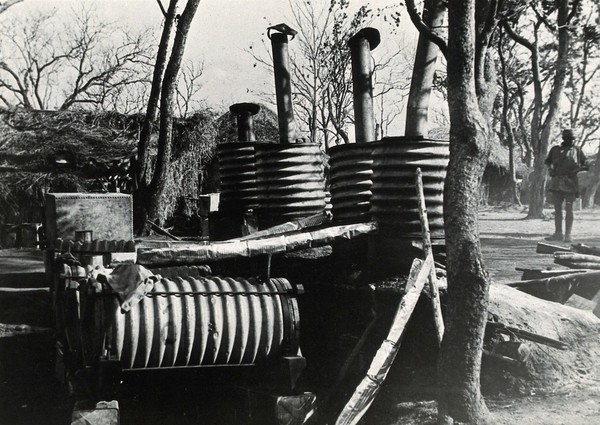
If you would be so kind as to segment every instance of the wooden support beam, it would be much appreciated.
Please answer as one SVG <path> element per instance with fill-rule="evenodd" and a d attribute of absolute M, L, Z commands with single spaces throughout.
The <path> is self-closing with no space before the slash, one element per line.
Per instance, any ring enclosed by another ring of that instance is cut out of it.
<path fill-rule="evenodd" d="M 563 251 L 570 251 L 570 249 L 565 247 L 546 243 L 542 242 L 538 242 L 537 246 L 536 253 L 541 254 L 553 254 L 556 252 Z"/>
<path fill-rule="evenodd" d="M 425 259 L 433 255 L 430 233 L 425 200 L 421 169 L 417 168 L 415 177 L 416 183 L 419 211 L 422 233 L 423 248 Z M 444 331 L 444 324 L 442 315 L 441 306 L 436 274 L 435 265 L 432 265 L 429 276 L 429 291 L 431 299 L 438 343 L 438 346 L 442 342 Z"/>
<path fill-rule="evenodd" d="M 508 326 L 501 323 L 488 321 L 486 327 L 486 331 L 489 327 L 491 330 L 509 335 L 513 335 L 527 340 L 546 345 L 559 349 L 567 349 L 570 347 L 566 343 L 559 341 L 555 339 L 536 334 L 531 332 Z"/>
<path fill-rule="evenodd" d="M 406 286 L 407 291 L 400 303 L 389 332 L 375 356 L 366 375 L 358 386 L 336 421 L 336 425 L 355 425 L 367 411 L 377 394 L 391 367 L 399 348 L 402 336 L 427 280 L 433 265 L 433 258 L 430 254 L 425 261 L 414 259 Z"/>
<path fill-rule="evenodd" d="M 588 246 L 583 244 L 573 244 L 572 247 L 572 251 L 576 252 L 577 253 L 591 255 L 600 257 L 600 248 Z"/>
<path fill-rule="evenodd" d="M 579 292 L 593 292 L 595 288 L 600 289 L 600 271 L 589 271 L 591 272 L 576 273 L 576 272 L 559 276 L 555 276 L 546 278 L 520 281 L 507 283 L 508 286 L 515 287 L 522 291 L 540 298 L 563 303 L 567 301 L 571 294 L 576 290 Z"/>

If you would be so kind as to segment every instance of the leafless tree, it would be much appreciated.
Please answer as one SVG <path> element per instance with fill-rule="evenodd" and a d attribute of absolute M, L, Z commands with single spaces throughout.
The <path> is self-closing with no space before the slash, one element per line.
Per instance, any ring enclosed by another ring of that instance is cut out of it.
<path fill-rule="evenodd" d="M 349 50 L 347 46 L 348 39 L 361 28 L 369 24 L 375 15 L 388 13 L 389 9 L 373 9 L 366 3 L 353 13 L 349 11 L 348 1 L 331 0 L 326 7 L 310 2 L 295 0 L 289 0 L 292 12 L 289 21 L 290 26 L 298 30 L 299 34 L 294 41 L 290 43 L 294 105 L 297 119 L 308 133 L 311 141 L 324 144 L 325 149 L 333 145 L 349 142 L 348 127 L 353 124 L 352 109 L 352 87 Z M 399 99 L 395 94 L 403 89 L 404 83 L 397 84 L 398 71 L 401 55 L 397 50 L 379 58 L 377 67 L 379 98 L 376 106 L 383 104 L 383 112 L 378 112 L 377 117 L 386 119 L 382 127 L 388 127 L 397 114 L 393 110 Z M 263 44 L 262 48 L 252 45 L 248 51 L 256 61 L 267 69 L 272 70 L 271 57 L 265 53 L 269 49 Z M 271 101 L 273 95 L 266 93 L 265 101 Z M 392 14 L 390 11 L 390 21 L 393 21 Z"/>
<path fill-rule="evenodd" d="M 152 222 L 163 225 L 166 218 L 164 206 L 168 181 L 168 172 L 171 161 L 173 121 L 177 92 L 177 83 L 183 59 L 185 48 L 190 27 L 201 0 L 187 0 L 181 14 L 177 14 L 178 0 L 170 0 L 168 8 L 164 8 L 161 0 L 157 0 L 165 18 L 161 40 L 159 45 L 152 83 L 152 89 L 148 104 L 144 125 L 138 146 L 138 158 L 136 172 L 138 187 L 134 197 L 134 205 L 139 213 L 136 213 L 138 229 L 144 228 L 146 222 Z M 151 172 L 151 176 L 146 176 L 149 140 L 156 122 L 159 109 L 160 115 L 158 125 L 158 144 L 156 161 Z M 171 47 L 170 39 L 174 39 Z"/>
<path fill-rule="evenodd" d="M 93 109 L 104 109 L 107 103 L 119 106 L 119 95 L 125 95 L 128 89 L 149 82 L 151 40 L 147 31 L 136 33 L 99 20 L 92 9 L 83 5 L 81 9 L 74 11 L 68 20 L 62 14 L 59 19 L 55 12 L 47 14 L 36 13 L 28 17 L 5 20 L 2 24 L 2 32 L 0 60 L 0 100 L 7 106 L 19 106 L 29 109 L 68 109 L 74 107 Z"/>
<path fill-rule="evenodd" d="M 177 87 L 176 105 L 177 107 L 178 115 L 186 118 L 191 111 L 200 104 L 196 97 L 202 88 L 202 79 L 204 67 L 204 63 L 202 61 L 198 62 L 186 61 L 182 68 Z"/>
<path fill-rule="evenodd" d="M 13 6 L 23 1 L 24 0 L 6 0 L 8 1 L 1 2 L 0 5 L 0 14 L 2 13 L 12 6 Z"/>

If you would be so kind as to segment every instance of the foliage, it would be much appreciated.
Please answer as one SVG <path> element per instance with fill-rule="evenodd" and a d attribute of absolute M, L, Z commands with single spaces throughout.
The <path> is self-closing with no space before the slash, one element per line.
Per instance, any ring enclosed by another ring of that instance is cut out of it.
<path fill-rule="evenodd" d="M 115 173 L 128 180 L 130 160 L 136 155 L 136 143 L 142 121 L 141 115 L 127 115 L 115 113 L 98 113 L 82 111 L 30 111 L 17 109 L 0 111 L 0 221 L 10 222 L 39 221 L 38 207 L 43 204 L 43 194 L 53 191 L 84 192 L 101 192 L 114 189 L 113 184 Z M 217 135 L 217 111 L 207 110 L 195 114 L 185 119 L 176 119 L 174 123 L 174 141 L 172 153 L 172 162 L 167 179 L 168 195 L 165 202 L 165 211 L 171 216 L 181 197 L 197 197 L 207 173 L 207 166 L 213 158 Z M 155 162 L 157 139 L 153 138 L 149 152 L 151 162 Z M 66 159 L 67 163 L 56 162 L 56 158 Z"/>

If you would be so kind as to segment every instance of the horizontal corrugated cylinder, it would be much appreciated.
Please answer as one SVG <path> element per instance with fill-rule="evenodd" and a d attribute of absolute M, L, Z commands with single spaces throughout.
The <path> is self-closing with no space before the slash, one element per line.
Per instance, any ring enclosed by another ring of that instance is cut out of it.
<path fill-rule="evenodd" d="M 226 143 L 217 145 L 217 155 L 219 166 L 221 192 L 220 197 L 220 205 L 219 209 L 226 212 L 239 211 L 255 208 L 257 204 L 256 169 L 255 150 L 256 143 L 250 142 L 240 142 L 238 143 Z"/>
<path fill-rule="evenodd" d="M 262 144 L 256 146 L 258 201 L 258 214 L 259 226 L 280 224 L 290 219 L 305 217 L 321 212 L 325 209 L 326 202 L 323 154 L 318 144 Z"/>
<path fill-rule="evenodd" d="M 373 179 L 371 203 L 371 215 L 378 223 L 381 231 L 389 235 L 404 237 L 420 237 L 421 230 L 415 181 L 416 168 L 421 168 L 423 177 L 424 193 L 431 234 L 433 238 L 444 238 L 443 207 L 443 189 L 449 157 L 449 142 L 415 138 L 399 138 L 385 138 L 373 145 Z"/>
<path fill-rule="evenodd" d="M 123 368 L 130 369 L 233 365 L 250 365 L 280 356 L 297 353 L 299 336 L 299 313 L 295 297 L 296 289 L 285 279 L 271 279 L 261 283 L 253 279 L 209 277 L 175 277 L 171 279 L 164 278 L 155 284 L 153 290 L 127 313 L 122 312 L 116 296 L 104 294 L 96 297 L 96 320 L 97 332 L 105 335 L 104 341 L 110 354 L 121 361 Z"/>
<path fill-rule="evenodd" d="M 151 269 L 151 272 L 156 275 L 159 275 L 163 278 L 171 279 L 177 277 L 206 277 L 212 275 L 212 271 L 210 265 L 194 265 L 190 266 L 176 266 L 156 268 Z"/>
<path fill-rule="evenodd" d="M 372 167 L 373 161 L 371 156 L 373 148 L 373 143 L 355 143 L 336 146 L 329 149 L 330 159 L 330 186 L 333 217 L 334 221 L 355 220 L 368 220 L 370 216 L 370 202 L 373 171 Z"/>

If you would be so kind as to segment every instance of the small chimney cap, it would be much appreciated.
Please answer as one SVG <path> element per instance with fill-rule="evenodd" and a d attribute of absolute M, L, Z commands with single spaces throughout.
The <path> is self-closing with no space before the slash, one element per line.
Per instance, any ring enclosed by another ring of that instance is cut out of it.
<path fill-rule="evenodd" d="M 351 45 L 358 41 L 360 39 L 365 39 L 369 42 L 369 46 L 372 51 L 379 45 L 381 40 L 380 33 L 376 28 L 369 27 L 365 27 L 359 31 L 353 36 L 349 39 L 348 44 Z"/>
<path fill-rule="evenodd" d="M 276 25 L 268 27 L 267 30 L 267 35 L 270 40 L 271 38 L 271 31 L 277 31 L 283 34 L 291 36 L 292 41 L 293 40 L 297 34 L 297 31 L 292 28 L 286 24 L 285 23 L 281 23 Z"/>
<path fill-rule="evenodd" d="M 260 110 L 260 105 L 253 103 L 248 103 L 244 102 L 242 103 L 238 103 L 231 105 L 229 109 L 232 114 L 237 115 L 243 115 L 247 114 L 252 115 L 256 115 Z"/>

